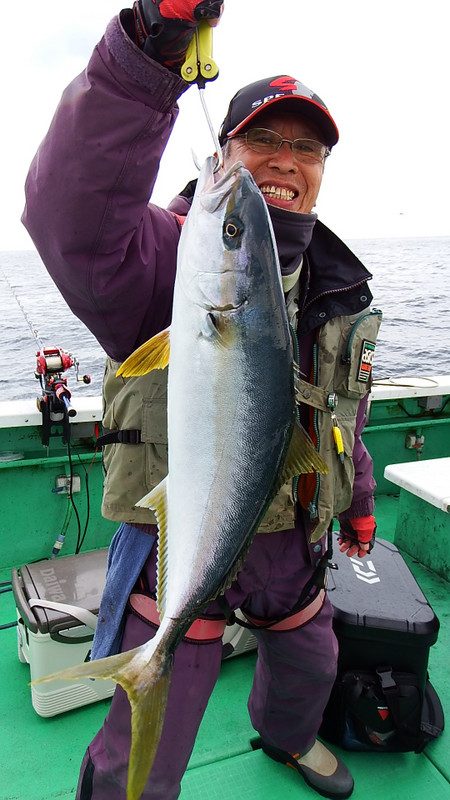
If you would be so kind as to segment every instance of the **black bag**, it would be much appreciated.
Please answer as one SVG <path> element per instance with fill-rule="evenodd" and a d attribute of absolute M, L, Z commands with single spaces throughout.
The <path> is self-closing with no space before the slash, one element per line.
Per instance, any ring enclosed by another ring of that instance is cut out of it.
<path fill-rule="evenodd" d="M 329 572 L 328 595 L 333 607 L 333 627 L 339 643 L 338 674 L 324 715 L 320 733 L 326 740 L 350 750 L 364 750 L 392 752 L 421 751 L 431 739 L 436 738 L 444 729 L 444 716 L 440 701 L 427 676 L 429 650 L 438 637 L 439 622 L 395 545 L 379 538 L 374 550 L 365 561 L 348 558 L 336 548 L 333 556 L 337 569 Z"/>
<path fill-rule="evenodd" d="M 349 750 L 396 752 L 416 751 L 421 752 L 428 742 L 437 737 L 444 728 L 443 710 L 437 694 L 427 679 L 424 692 L 420 686 L 417 676 L 411 673 L 395 672 L 388 665 L 373 671 L 348 671 L 339 676 L 335 683 L 321 730 L 324 738 Z"/>

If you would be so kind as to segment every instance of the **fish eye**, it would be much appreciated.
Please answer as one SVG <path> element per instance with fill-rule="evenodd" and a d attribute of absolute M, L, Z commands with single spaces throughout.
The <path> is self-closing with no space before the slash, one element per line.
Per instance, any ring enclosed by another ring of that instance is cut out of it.
<path fill-rule="evenodd" d="M 237 226 L 232 222 L 230 222 L 226 224 L 225 229 L 225 234 L 231 238 L 234 238 L 238 233 L 239 232 Z"/>
<path fill-rule="evenodd" d="M 223 238 L 225 246 L 229 249 L 233 249 L 238 247 L 243 233 L 243 226 L 240 220 L 236 217 L 229 217 L 224 221 L 223 230 Z"/>

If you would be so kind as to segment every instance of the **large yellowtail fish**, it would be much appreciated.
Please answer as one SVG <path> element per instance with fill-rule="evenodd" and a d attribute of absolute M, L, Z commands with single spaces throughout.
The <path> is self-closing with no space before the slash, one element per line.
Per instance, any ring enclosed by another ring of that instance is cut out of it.
<path fill-rule="evenodd" d="M 155 637 L 139 648 L 51 675 L 44 679 L 85 677 L 113 679 L 127 691 L 132 710 L 132 734 L 127 791 L 127 800 L 139 800 L 156 754 L 165 713 L 173 653 L 189 626 L 213 598 L 230 586 L 241 565 L 259 523 L 278 488 L 296 473 L 327 470 L 305 433 L 297 426 L 294 396 L 293 353 L 275 242 L 266 204 L 247 169 L 237 163 L 214 184 L 213 159 L 208 159 L 201 172 L 193 202 L 180 241 L 171 327 L 140 347 L 119 369 L 124 377 L 166 367 L 170 356 L 168 387 L 168 476 L 137 504 L 154 509 L 159 525 L 157 599 L 161 622 Z"/>

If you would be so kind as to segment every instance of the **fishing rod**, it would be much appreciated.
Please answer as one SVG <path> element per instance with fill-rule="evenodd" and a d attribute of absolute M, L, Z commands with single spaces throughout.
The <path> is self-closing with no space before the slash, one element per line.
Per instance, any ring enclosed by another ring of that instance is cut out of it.
<path fill-rule="evenodd" d="M 50 438 L 52 434 L 52 427 L 62 424 L 63 430 L 62 440 L 64 444 L 68 444 L 70 440 L 70 417 L 76 416 L 77 412 L 71 403 L 71 392 L 68 387 L 68 380 L 65 373 L 69 368 L 75 367 L 76 381 L 86 384 L 91 383 L 91 377 L 87 375 L 79 376 L 79 363 L 75 356 L 60 347 L 43 347 L 36 354 L 37 361 L 35 375 L 41 384 L 42 396 L 37 398 L 37 406 L 43 417 L 43 422 L 41 439 L 44 446 L 48 447 Z"/>
<path fill-rule="evenodd" d="M 86 384 L 91 384 L 91 376 L 87 375 L 79 376 L 79 360 L 72 354 L 58 346 L 46 346 L 29 316 L 20 298 L 3 269 L 2 271 L 3 278 L 20 309 L 33 337 L 37 344 L 35 377 L 39 380 L 42 392 L 41 396 L 37 398 L 37 408 L 42 413 L 43 421 L 41 439 L 44 446 L 48 447 L 53 425 L 63 425 L 63 443 L 67 444 L 70 438 L 70 431 L 69 418 L 77 415 L 76 409 L 71 405 L 71 393 L 68 387 L 68 380 L 65 372 L 74 366 L 76 381 Z"/>
<path fill-rule="evenodd" d="M 36 398 L 37 406 L 42 415 L 41 441 L 48 454 L 50 438 L 56 434 L 53 429 L 62 427 L 62 441 L 67 447 L 69 466 L 69 475 L 66 485 L 52 491 L 67 494 L 68 503 L 65 518 L 52 550 L 51 558 L 56 557 L 62 548 L 70 521 L 71 511 L 75 512 L 78 530 L 76 552 L 80 550 L 85 538 L 90 515 L 88 477 L 86 470 L 87 515 L 83 533 L 81 535 L 81 523 L 77 508 L 73 498 L 73 468 L 71 452 L 71 434 L 70 419 L 76 416 L 77 412 L 71 403 L 71 392 L 68 387 L 68 379 L 66 373 L 69 369 L 74 368 L 76 381 L 85 384 L 91 384 L 91 375 L 79 376 L 79 362 L 75 356 L 59 346 L 46 346 L 4 270 L 2 270 L 3 277 L 19 307 L 37 345 L 35 376 L 39 381 L 41 388 L 41 395 Z"/>

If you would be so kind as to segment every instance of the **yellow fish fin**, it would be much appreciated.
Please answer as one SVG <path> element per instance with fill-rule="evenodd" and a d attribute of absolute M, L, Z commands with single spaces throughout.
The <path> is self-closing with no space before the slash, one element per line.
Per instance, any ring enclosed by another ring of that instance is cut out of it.
<path fill-rule="evenodd" d="M 131 720 L 132 735 L 128 770 L 127 789 L 127 800 L 139 800 L 143 792 L 157 752 L 163 726 L 171 676 L 171 667 L 167 667 L 166 671 L 162 674 L 157 683 L 153 685 L 150 691 L 144 691 L 136 690 L 132 693 L 128 692 L 132 715 Z"/>
<path fill-rule="evenodd" d="M 135 504 L 138 506 L 151 509 L 155 512 L 158 528 L 158 552 L 157 575 L 156 598 L 158 610 L 161 618 L 163 617 L 165 610 L 166 603 L 167 575 L 168 557 L 167 536 L 167 477 L 148 494 Z"/>
<path fill-rule="evenodd" d="M 327 465 L 319 454 L 315 448 L 313 443 L 305 429 L 297 423 L 294 424 L 292 436 L 285 461 L 279 477 L 279 487 L 295 476 L 303 473 L 318 472 L 322 474 L 327 474 L 329 470 Z"/>
<path fill-rule="evenodd" d="M 171 674 L 171 660 L 168 656 L 167 643 L 171 633 L 164 631 L 163 635 L 156 635 L 152 641 L 156 644 L 152 649 L 149 642 L 129 651 L 69 668 L 33 681 L 33 685 L 55 680 L 70 680 L 84 678 L 92 678 L 111 679 L 120 684 L 127 693 L 131 708 L 131 725 L 132 733 L 128 772 L 127 791 L 127 800 L 139 800 L 142 794 L 155 758 L 161 735 L 167 703 Z"/>
<path fill-rule="evenodd" d="M 145 375 L 155 369 L 164 369 L 169 365 L 170 347 L 170 328 L 167 328 L 156 335 L 136 349 L 121 365 L 117 371 L 116 376 L 121 376 L 126 378 Z"/>

